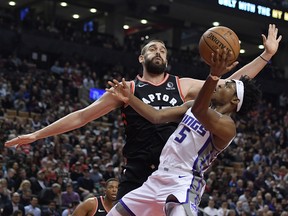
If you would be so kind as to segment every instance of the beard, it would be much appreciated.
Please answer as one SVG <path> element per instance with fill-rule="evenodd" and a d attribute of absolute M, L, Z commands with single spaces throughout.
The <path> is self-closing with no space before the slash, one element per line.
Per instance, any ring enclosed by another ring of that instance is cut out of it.
<path fill-rule="evenodd" d="M 162 62 L 161 64 L 156 64 L 153 62 L 154 58 L 150 60 L 146 59 L 145 64 L 146 69 L 149 73 L 156 74 L 161 74 L 165 72 L 166 67 L 166 63 Z"/>

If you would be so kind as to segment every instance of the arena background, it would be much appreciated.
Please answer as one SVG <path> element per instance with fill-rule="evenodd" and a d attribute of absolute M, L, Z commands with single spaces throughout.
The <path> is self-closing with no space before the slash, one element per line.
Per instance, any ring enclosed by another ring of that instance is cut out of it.
<path fill-rule="evenodd" d="M 288 75 L 287 57 L 288 13 L 287 3 L 280 1 L 259 0 L 255 1 L 228 1 L 220 0 L 216 1 L 178 0 L 151 0 L 146 1 L 126 0 L 101 0 L 82 1 L 70 0 L 67 7 L 61 7 L 60 1 L 44 0 L 18 0 L 16 6 L 9 6 L 8 1 L 2 0 L 0 4 L 2 17 L 6 25 L 17 20 L 19 29 L 13 31 L 3 28 L 1 30 L 1 49 L 7 54 L 21 42 L 21 47 L 17 47 L 17 52 L 21 55 L 26 55 L 30 57 L 32 52 L 38 49 L 46 55 L 48 66 L 55 59 L 55 55 L 78 55 L 94 61 L 98 60 L 113 63 L 117 61 L 127 65 L 139 66 L 134 53 L 115 50 L 100 49 L 96 46 L 87 46 L 67 42 L 59 43 L 53 35 L 43 34 L 33 34 L 25 23 L 30 19 L 36 19 L 39 15 L 46 25 L 51 27 L 51 32 L 55 28 L 63 28 L 64 22 L 71 23 L 71 28 L 80 31 L 90 31 L 99 33 L 97 37 L 115 37 L 121 45 L 128 38 L 132 38 L 140 44 L 145 42 L 142 38 L 161 38 L 166 42 L 172 53 L 189 48 L 196 51 L 200 36 L 204 31 L 211 27 L 213 22 L 217 21 L 222 25 L 229 27 L 237 33 L 241 41 L 241 47 L 247 51 L 238 58 L 242 64 L 262 53 L 258 46 L 262 42 L 261 33 L 267 34 L 268 23 L 275 23 L 279 29 L 279 33 L 284 35 L 278 52 L 272 60 L 275 67 L 279 67 L 281 75 L 287 79 Z M 278 94 L 283 90 L 287 91 L 288 85 L 280 81 L 274 81 L 269 82 L 263 81 L 265 92 Z M 203 78 L 207 75 L 201 70 L 196 70 L 178 67 L 171 62 L 174 74 Z M 148 24 L 141 24 L 140 19 L 146 19 Z M 90 13 L 91 8 L 97 9 L 97 13 Z M 79 14 L 79 19 L 72 18 L 73 14 Z M 129 29 L 124 30 L 123 25 L 129 25 Z"/>
<path fill-rule="evenodd" d="M 144 0 L 67 0 L 66 5 L 56 0 L 15 0 L 15 5 L 9 0 L 0 0 L 0 96 L 1 100 L 0 115 L 0 185 L 4 187 L 3 178 L 8 181 L 6 193 L 19 190 L 19 186 L 24 179 L 29 179 L 33 184 L 38 172 L 45 171 L 47 184 L 50 188 L 56 181 L 64 192 L 69 178 L 73 181 L 74 191 L 78 191 L 75 169 L 76 162 L 81 163 L 84 170 L 97 166 L 103 178 L 96 180 L 92 195 L 103 195 L 103 181 L 112 175 L 118 178 L 121 167 L 121 149 L 124 144 L 123 138 L 123 125 L 118 110 L 79 129 L 65 134 L 40 140 L 19 150 L 3 148 L 3 142 L 18 135 L 34 131 L 73 111 L 86 106 L 102 94 L 108 79 L 124 77 L 131 80 L 142 70 L 137 60 L 141 45 L 152 39 L 161 39 L 166 42 L 169 53 L 169 71 L 173 74 L 201 79 L 205 79 L 209 72 L 208 66 L 201 61 L 197 48 L 200 37 L 215 21 L 234 30 L 241 40 L 241 47 L 246 51 L 239 56 L 239 68 L 256 57 L 262 52 L 258 47 L 262 42 L 261 33 L 266 35 L 269 23 L 275 23 L 283 37 L 278 52 L 257 77 L 264 94 L 260 105 L 241 121 L 237 120 L 238 134 L 231 146 L 219 157 L 212 169 L 207 172 L 207 186 L 200 208 L 205 208 L 213 197 L 217 209 L 228 200 L 229 209 L 238 209 L 238 200 L 243 198 L 244 191 L 250 192 L 249 199 L 241 202 L 250 215 L 279 215 L 288 210 L 288 116 L 287 112 L 288 72 L 287 50 L 288 34 L 288 1 L 252 0 Z M 47 211 L 47 201 L 31 187 L 32 193 L 38 196 L 41 211 Z M 58 164 L 63 164 L 68 170 L 59 174 Z M 21 194 L 22 201 L 29 204 L 29 189 L 25 197 Z M 52 161 L 52 172 L 47 171 L 47 161 Z M 57 204 L 57 210 L 61 212 L 68 207 Z M 0 214 L 5 205 L 0 201 Z M 141 19 L 145 19 L 147 24 L 141 23 Z M 123 29 L 123 25 L 129 25 L 128 29 Z"/>

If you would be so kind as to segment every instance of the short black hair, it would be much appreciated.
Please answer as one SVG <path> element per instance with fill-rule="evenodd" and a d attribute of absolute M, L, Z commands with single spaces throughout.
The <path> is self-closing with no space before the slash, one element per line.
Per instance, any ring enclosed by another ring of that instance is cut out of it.
<path fill-rule="evenodd" d="M 243 103 L 240 110 L 237 113 L 237 115 L 242 116 L 246 115 L 246 114 L 254 108 L 259 102 L 262 96 L 262 93 L 260 89 L 260 85 L 256 83 L 256 81 L 248 76 L 246 75 L 242 76 L 241 75 L 240 81 L 242 81 L 244 85 L 244 94 Z"/>
<path fill-rule="evenodd" d="M 117 178 L 108 178 L 110 179 L 106 180 L 105 185 L 107 188 L 108 183 L 112 181 L 120 182 L 119 181 Z"/>
<path fill-rule="evenodd" d="M 164 41 L 158 39 L 154 39 L 150 41 L 142 47 L 141 51 L 141 55 L 144 55 L 145 54 L 147 50 L 147 46 L 148 44 L 153 42 L 157 42 L 162 43 L 165 47 L 165 45 Z"/>

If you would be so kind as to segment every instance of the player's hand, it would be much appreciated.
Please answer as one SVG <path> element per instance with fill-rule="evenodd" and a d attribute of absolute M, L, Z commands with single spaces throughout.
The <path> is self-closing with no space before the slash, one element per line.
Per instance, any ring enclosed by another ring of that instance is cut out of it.
<path fill-rule="evenodd" d="M 210 71 L 211 75 L 212 75 L 220 77 L 228 72 L 234 68 L 234 67 L 240 62 L 236 61 L 231 64 L 230 60 L 232 57 L 233 53 L 227 49 L 224 49 L 221 55 L 219 49 L 217 49 L 215 53 L 212 53 L 211 58 Z"/>
<path fill-rule="evenodd" d="M 122 78 L 122 82 L 120 83 L 115 79 L 114 78 L 112 83 L 112 81 L 108 81 L 108 84 L 113 88 L 107 89 L 106 87 L 106 91 L 111 93 L 112 95 L 116 97 L 120 100 L 121 100 L 125 103 L 128 103 L 131 94 L 128 86 L 124 78 Z"/>
<path fill-rule="evenodd" d="M 18 136 L 10 140 L 5 142 L 5 147 L 14 147 L 12 146 L 18 147 L 22 145 L 24 145 L 29 144 L 36 141 L 37 140 L 35 136 L 32 134 L 26 134 L 28 135 L 24 135 Z"/>
<path fill-rule="evenodd" d="M 279 35 L 278 37 L 278 29 L 275 24 L 269 24 L 268 34 L 267 38 L 264 34 L 261 35 L 263 40 L 263 44 L 267 53 L 267 54 L 271 55 L 271 57 L 277 52 L 279 45 L 280 40 L 281 42 L 282 36 L 283 35 Z"/>

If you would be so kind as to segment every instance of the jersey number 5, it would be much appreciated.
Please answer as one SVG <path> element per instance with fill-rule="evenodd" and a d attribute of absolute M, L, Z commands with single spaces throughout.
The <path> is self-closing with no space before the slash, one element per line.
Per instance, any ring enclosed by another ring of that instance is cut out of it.
<path fill-rule="evenodd" d="M 186 132 L 187 133 L 188 131 L 188 134 L 191 130 L 187 127 L 184 126 L 178 134 L 178 135 L 174 140 L 179 143 L 179 144 L 183 142 L 183 141 L 187 136 Z"/>

